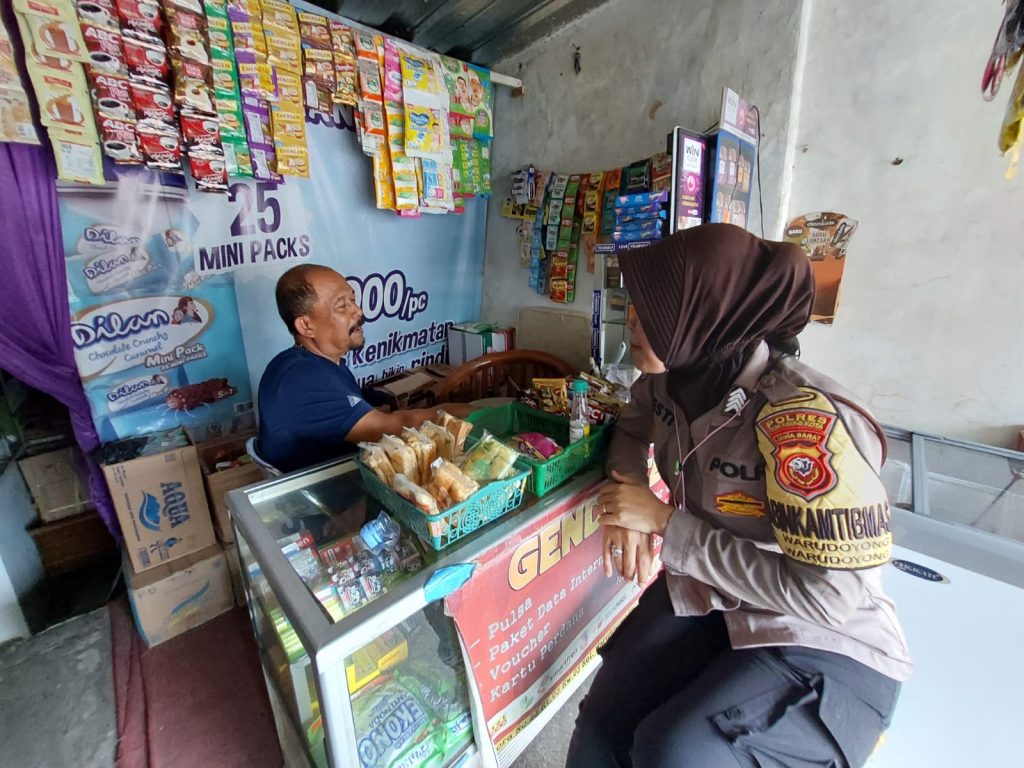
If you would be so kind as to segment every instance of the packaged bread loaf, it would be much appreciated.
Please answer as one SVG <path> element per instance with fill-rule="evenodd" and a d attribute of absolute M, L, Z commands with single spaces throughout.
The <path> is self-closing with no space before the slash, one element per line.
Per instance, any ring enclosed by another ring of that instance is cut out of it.
<path fill-rule="evenodd" d="M 439 457 L 431 466 L 431 478 L 427 489 L 441 505 L 443 499 L 450 499 L 451 503 L 447 506 L 465 501 L 479 489 L 479 484 L 460 470 L 454 463 Z"/>
<path fill-rule="evenodd" d="M 431 477 L 431 465 L 437 457 L 437 450 L 433 441 L 428 438 L 418 430 L 407 427 L 403 429 L 402 440 L 413 449 L 417 461 L 417 474 L 416 481 L 421 485 L 427 484 Z"/>
<path fill-rule="evenodd" d="M 454 449 L 456 455 L 460 455 L 464 449 L 466 439 L 472 429 L 472 424 L 468 422 L 455 417 L 443 410 L 438 410 L 438 417 L 439 423 L 454 437 L 455 443 Z"/>
<path fill-rule="evenodd" d="M 402 440 L 392 435 L 384 435 L 380 443 L 394 469 L 396 474 L 402 474 L 410 479 L 418 477 L 418 463 L 413 449 Z"/>
<path fill-rule="evenodd" d="M 427 420 L 420 428 L 421 433 L 433 442 L 435 446 L 437 456 L 452 462 L 455 458 L 455 439 L 453 435 L 444 428 L 433 422 Z"/>
<path fill-rule="evenodd" d="M 379 479 L 389 487 L 393 486 L 396 473 L 386 453 L 379 443 L 359 443 L 360 453 L 360 460 L 377 475 Z"/>
<path fill-rule="evenodd" d="M 426 515 L 436 515 L 440 512 L 437 502 L 425 489 L 413 482 L 404 474 L 398 473 L 395 478 L 393 489 L 401 496 L 410 502 Z"/>

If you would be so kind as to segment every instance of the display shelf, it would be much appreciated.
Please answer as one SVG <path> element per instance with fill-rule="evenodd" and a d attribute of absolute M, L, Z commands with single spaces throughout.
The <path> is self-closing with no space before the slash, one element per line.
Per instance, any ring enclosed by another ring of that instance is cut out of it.
<path fill-rule="evenodd" d="M 304 530 L 321 543 L 358 532 L 360 525 L 378 514 L 380 506 L 367 494 L 352 460 L 326 464 L 232 492 L 228 496 L 239 549 L 247 600 L 265 674 L 278 704 L 278 729 L 288 729 L 290 745 L 300 744 L 306 763 L 337 768 L 361 765 L 359 747 L 368 727 L 364 707 L 374 706 L 375 685 L 401 696 L 398 680 L 407 686 L 417 667 L 432 684 L 443 686 L 434 698 L 427 691 L 421 699 L 439 701 L 446 694 L 466 696 L 467 682 L 452 671 L 453 661 L 462 658 L 453 634 L 443 643 L 440 635 L 454 632 L 453 622 L 441 612 L 437 589 L 424 590 L 440 576 L 463 570 L 477 555 L 507 539 L 558 500 L 600 480 L 600 469 L 590 469 L 544 500 L 528 499 L 521 508 L 482 528 L 438 554 L 422 548 L 422 566 L 389 584 L 386 592 L 343 615 L 333 617 L 323 608 L 282 549 L 282 542 Z M 461 767 L 480 764 L 478 736 L 444 751 L 438 765 Z M 369 659 L 386 657 L 397 632 L 408 646 L 407 657 L 379 671 L 369 670 Z M 445 744 L 439 732 L 431 731 L 433 742 Z"/>

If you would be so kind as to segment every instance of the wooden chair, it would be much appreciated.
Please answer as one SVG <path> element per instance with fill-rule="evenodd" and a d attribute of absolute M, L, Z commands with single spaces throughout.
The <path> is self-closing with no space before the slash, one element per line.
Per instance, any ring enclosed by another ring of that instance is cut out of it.
<path fill-rule="evenodd" d="M 461 365 L 434 387 L 437 402 L 468 402 L 489 397 L 515 397 L 520 389 L 530 388 L 532 378 L 554 377 L 563 378 L 575 372 L 569 364 L 557 357 L 542 351 L 517 349 L 504 352 L 490 353 Z"/>

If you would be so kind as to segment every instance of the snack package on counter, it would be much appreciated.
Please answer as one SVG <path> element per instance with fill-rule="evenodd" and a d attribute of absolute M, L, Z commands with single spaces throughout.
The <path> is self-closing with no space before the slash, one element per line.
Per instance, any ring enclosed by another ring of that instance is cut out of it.
<path fill-rule="evenodd" d="M 456 456 L 455 445 L 455 436 L 445 428 L 431 421 L 426 421 L 421 425 L 420 430 L 422 434 L 432 441 L 435 446 L 436 456 L 453 462 Z"/>
<path fill-rule="evenodd" d="M 647 206 L 653 204 L 659 205 L 668 202 L 668 191 L 663 190 L 658 192 L 650 192 L 622 195 L 615 198 L 614 204 L 614 208 L 616 212 L 622 211 L 639 206 Z"/>
<path fill-rule="evenodd" d="M 520 454 L 485 431 L 481 440 L 466 454 L 461 463 L 461 469 L 465 475 L 481 484 L 485 484 L 492 481 L 506 479 L 515 473 L 515 463 Z"/>
<path fill-rule="evenodd" d="M 357 737 L 357 749 L 360 756 L 360 768 L 393 768 L 400 766 L 411 768 L 424 768 L 442 764 L 445 750 L 443 737 L 434 727 L 431 715 L 419 697 L 388 674 L 383 674 L 351 697 Z"/>
<path fill-rule="evenodd" d="M 468 476 L 453 463 L 443 458 L 438 458 L 429 467 L 430 476 L 427 482 L 426 488 L 438 501 L 439 505 L 444 509 L 467 500 L 479 489 L 479 484 Z"/>
<path fill-rule="evenodd" d="M 528 457 L 541 461 L 545 461 L 561 453 L 562 449 L 553 439 L 540 433 L 532 432 L 517 434 L 508 440 L 511 447 Z"/>
<path fill-rule="evenodd" d="M 392 435 L 384 435 L 381 439 L 379 444 L 384 450 L 396 473 L 405 475 L 408 479 L 412 480 L 418 477 L 418 465 L 415 453 L 411 447 L 399 438 Z"/>
<path fill-rule="evenodd" d="M 309 584 L 318 582 L 324 578 L 324 571 L 315 548 L 308 546 L 302 546 L 301 542 L 292 542 L 282 547 L 282 552 L 304 583 Z"/>
<path fill-rule="evenodd" d="M 403 428 L 402 438 L 414 451 L 417 461 L 417 473 L 413 479 L 419 484 L 424 486 L 431 480 L 431 466 L 437 457 L 436 445 L 420 431 L 412 428 Z"/>
<path fill-rule="evenodd" d="M 424 489 L 410 480 L 408 476 L 402 473 L 398 473 L 395 478 L 394 491 L 410 502 L 426 515 L 437 515 L 440 511 L 436 500 Z"/>
<path fill-rule="evenodd" d="M 396 473 L 392 464 L 382 446 L 377 443 L 362 442 L 357 445 L 360 449 L 360 459 L 388 488 L 393 487 Z"/>
<path fill-rule="evenodd" d="M 531 383 L 533 388 L 539 393 L 541 400 L 541 408 L 544 412 L 563 415 L 568 413 L 567 385 L 565 379 L 555 378 L 534 378 Z"/>
<path fill-rule="evenodd" d="M 387 630 L 371 642 L 354 652 L 346 661 L 346 673 L 350 693 L 355 693 L 387 671 L 409 658 L 409 648 L 407 640 L 401 629 L 396 627 Z"/>
<path fill-rule="evenodd" d="M 463 453 L 466 440 L 472 430 L 472 423 L 457 418 L 442 409 L 437 412 L 437 422 L 453 436 L 454 441 L 453 454 L 457 456 Z"/>

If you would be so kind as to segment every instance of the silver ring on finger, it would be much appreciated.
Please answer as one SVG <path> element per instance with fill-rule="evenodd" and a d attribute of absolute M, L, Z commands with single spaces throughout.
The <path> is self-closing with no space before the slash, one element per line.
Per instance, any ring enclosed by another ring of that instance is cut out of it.
<path fill-rule="evenodd" d="M 610 551 L 613 557 L 620 557 L 623 555 L 623 551 L 622 547 L 616 545 L 610 546 Z"/>

